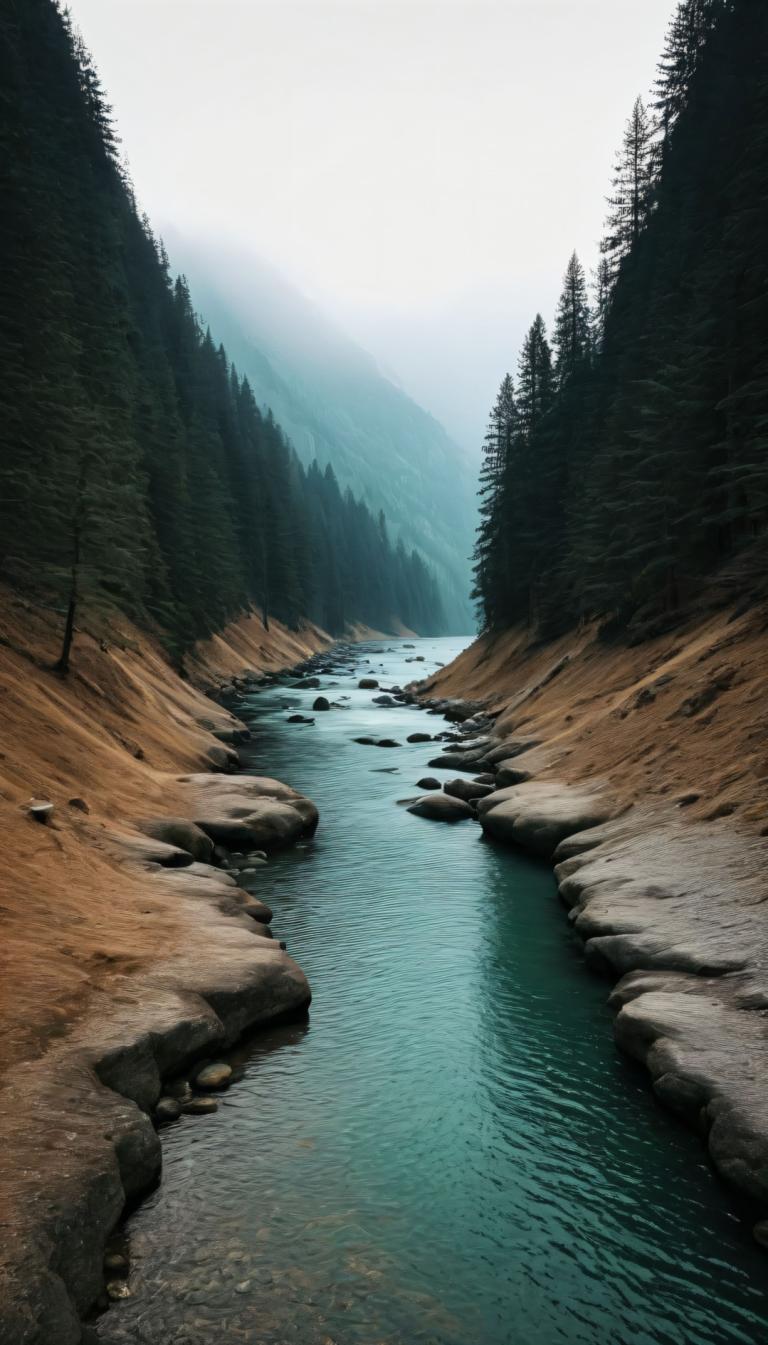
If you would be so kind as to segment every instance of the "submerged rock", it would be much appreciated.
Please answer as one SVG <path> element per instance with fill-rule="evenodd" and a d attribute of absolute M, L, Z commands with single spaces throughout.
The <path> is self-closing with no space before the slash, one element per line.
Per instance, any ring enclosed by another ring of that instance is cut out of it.
<path fill-rule="evenodd" d="M 325 696 L 318 696 L 313 703 L 313 710 L 319 712 L 330 711 L 330 703 Z"/>
<path fill-rule="evenodd" d="M 424 732 L 417 732 L 408 736 L 406 741 L 409 743 L 423 743 L 432 741 L 432 735 Z"/>
<path fill-rule="evenodd" d="M 440 781 L 434 777 L 425 777 L 417 781 L 417 788 L 431 791 L 440 789 L 441 787 Z"/>
<path fill-rule="evenodd" d="M 201 1115 L 213 1113 L 218 1110 L 218 1104 L 217 1100 L 211 1097 L 204 1097 L 194 1097 L 182 1104 L 182 1112 L 187 1115 Z"/>
<path fill-rule="evenodd" d="M 358 685 L 358 689 L 369 690 L 374 690 L 378 689 L 379 683 L 377 679 L 365 677 L 359 680 Z"/>

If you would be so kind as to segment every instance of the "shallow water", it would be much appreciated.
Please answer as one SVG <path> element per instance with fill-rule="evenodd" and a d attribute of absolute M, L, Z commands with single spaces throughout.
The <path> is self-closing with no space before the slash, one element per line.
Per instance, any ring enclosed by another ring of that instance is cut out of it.
<path fill-rule="evenodd" d="M 242 1341 L 326 1345 L 722 1345 L 768 1339 L 767 1263 L 708 1167 L 699 1141 L 657 1108 L 642 1073 L 613 1048 L 606 984 L 586 973 L 581 948 L 564 917 L 549 868 L 484 842 L 474 822 L 450 827 L 418 819 L 397 806 L 424 773 L 437 749 L 429 744 L 382 749 L 354 744 L 360 734 L 404 738 L 414 730 L 441 731 L 446 724 L 418 708 L 378 708 L 356 682 L 365 673 L 400 684 L 454 657 L 463 641 L 435 640 L 361 647 L 353 675 L 322 679 L 349 709 L 317 715 L 314 726 L 286 725 L 285 703 L 306 710 L 318 692 L 278 689 L 257 693 L 236 707 L 255 732 L 243 754 L 259 772 L 283 778 L 318 802 L 322 824 L 314 840 L 269 862 L 252 887 L 275 909 L 275 928 L 309 976 L 315 997 L 309 1023 L 265 1031 L 238 1056 L 244 1073 L 213 1117 L 187 1118 L 165 1131 L 163 1184 L 129 1222 L 132 1297 L 114 1306 L 97 1326 L 102 1341 L 219 1345 Z"/>

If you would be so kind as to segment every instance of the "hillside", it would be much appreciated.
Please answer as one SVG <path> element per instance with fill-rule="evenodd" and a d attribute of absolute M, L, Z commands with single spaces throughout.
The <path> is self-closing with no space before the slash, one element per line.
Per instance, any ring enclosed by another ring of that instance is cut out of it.
<path fill-rule="evenodd" d="M 440 424 L 379 371 L 374 360 L 331 322 L 323 313 L 255 254 L 213 242 L 188 239 L 171 229 L 165 233 L 173 267 L 185 272 L 204 320 L 224 343 L 240 373 L 247 375 L 259 403 L 271 408 L 303 462 L 331 463 L 343 488 L 349 486 L 375 512 L 381 509 L 408 547 L 417 545 L 438 573 L 449 629 L 463 634 L 475 626 L 468 600 L 470 582 L 469 565 L 475 526 L 475 484 L 472 464 Z"/>

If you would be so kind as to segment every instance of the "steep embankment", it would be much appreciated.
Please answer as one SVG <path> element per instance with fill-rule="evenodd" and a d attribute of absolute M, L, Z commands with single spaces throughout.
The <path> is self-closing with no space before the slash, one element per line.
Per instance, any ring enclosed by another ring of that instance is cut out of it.
<path fill-rule="evenodd" d="M 616 1036 L 620 1045 L 647 1065 L 658 1097 L 702 1132 L 719 1172 L 768 1211 L 768 922 L 765 912 L 765 870 L 768 853 L 766 646 L 766 613 L 757 609 L 716 614 L 634 647 L 605 644 L 591 628 L 546 645 L 531 645 L 520 632 L 479 640 L 445 671 L 420 688 L 428 696 L 477 698 L 494 718 L 492 743 L 462 753 L 465 769 L 494 769 L 497 791 L 477 804 L 485 834 L 555 859 L 560 892 L 585 943 L 589 965 L 615 979 Z M 768 1223 L 756 1223 L 757 1239 L 768 1246 Z"/>
<path fill-rule="evenodd" d="M 42 1341 L 66 1345 L 81 1339 L 76 1309 L 84 1312 L 101 1292 L 103 1244 L 125 1201 L 153 1180 L 159 1165 L 159 1147 L 146 1111 L 156 1099 L 162 1074 L 234 1038 L 247 1026 L 308 1002 L 304 976 L 266 931 L 270 911 L 239 890 L 231 876 L 154 839 L 136 825 L 149 818 L 225 818 L 231 804 L 232 777 L 206 775 L 232 751 L 222 743 L 238 731 L 232 718 L 172 671 L 154 642 L 128 625 L 91 621 L 93 633 L 78 634 L 71 675 L 65 682 L 50 671 L 59 622 L 3 592 L 0 649 L 0 813 L 3 828 L 2 975 L 0 1237 L 0 1339 L 16 1345 Z M 258 672 L 289 666 L 330 643 L 324 633 L 309 626 L 297 635 L 276 624 L 267 635 L 256 618 L 242 620 L 196 651 L 194 679 L 213 685 L 247 668 Z M 239 788 L 268 835 L 313 824 L 313 806 L 276 782 L 249 782 Z M 210 857 L 210 840 L 195 829 L 180 832 L 180 845 L 192 845 L 198 860 Z M 51 801 L 54 812 L 43 826 L 28 811 L 31 798 Z"/>

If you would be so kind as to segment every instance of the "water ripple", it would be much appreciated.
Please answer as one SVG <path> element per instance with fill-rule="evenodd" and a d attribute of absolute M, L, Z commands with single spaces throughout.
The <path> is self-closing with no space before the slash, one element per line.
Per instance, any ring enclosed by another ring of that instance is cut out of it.
<path fill-rule="evenodd" d="M 240 708 L 255 732 L 250 755 L 257 770 L 285 779 L 317 800 L 323 823 L 315 840 L 260 869 L 254 888 L 275 910 L 277 930 L 310 976 L 315 997 L 310 1022 L 267 1031 L 237 1057 L 245 1076 L 224 1098 L 217 1116 L 186 1120 L 166 1133 L 164 1184 L 130 1222 L 133 1294 L 98 1322 L 99 1338 L 108 1343 L 376 1345 L 752 1345 L 768 1337 L 765 1263 L 704 1162 L 698 1141 L 657 1110 L 642 1075 L 613 1049 L 604 985 L 585 974 L 580 946 L 561 913 L 549 869 L 485 843 L 472 823 L 449 828 L 416 820 L 396 800 L 411 796 L 435 748 L 404 744 L 416 727 L 438 733 L 444 723 L 419 709 L 378 707 L 355 686 L 363 670 L 387 683 L 409 680 L 408 651 L 396 642 L 390 654 L 361 649 L 354 676 L 333 678 L 350 709 L 318 715 L 313 728 L 285 725 L 285 701 L 307 709 L 316 692 L 270 690 Z M 424 671 L 453 656 L 455 641 L 423 641 Z M 351 742 L 364 734 L 393 737 L 405 745 L 385 751 Z"/>

